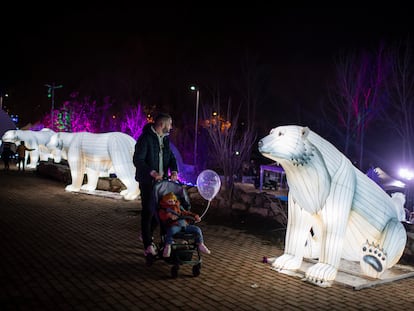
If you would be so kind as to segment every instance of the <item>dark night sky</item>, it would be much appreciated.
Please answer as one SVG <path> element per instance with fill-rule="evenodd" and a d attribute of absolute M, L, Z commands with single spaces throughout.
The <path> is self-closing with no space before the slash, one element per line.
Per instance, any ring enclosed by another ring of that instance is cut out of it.
<path fill-rule="evenodd" d="M 219 76 L 224 69 L 233 70 L 240 64 L 243 53 L 247 51 L 252 55 L 258 55 L 261 62 L 268 65 L 277 80 L 295 89 L 314 80 L 321 80 L 320 74 L 332 67 L 333 57 L 340 51 L 355 48 L 372 48 L 382 40 L 388 40 L 408 35 L 410 19 L 394 15 L 393 9 L 309 9 L 233 8 L 135 8 L 123 6 L 100 8 L 63 6 L 52 11 L 49 7 L 39 8 L 39 13 L 27 12 L 14 12 L 8 16 L 10 21 L 2 20 L 3 34 L 2 38 L 1 79 L 3 86 L 9 88 L 18 87 L 17 93 L 24 92 L 26 87 L 42 87 L 44 83 L 54 81 L 68 85 L 67 89 L 80 87 L 76 84 L 84 77 L 93 77 L 93 73 L 104 68 L 116 67 L 129 52 L 142 56 L 139 51 L 130 52 L 133 46 L 139 46 L 145 53 L 145 61 L 158 70 L 181 70 L 191 78 L 215 73 Z M 408 12 L 401 7 L 400 12 Z"/>
<path fill-rule="evenodd" d="M 136 61 L 145 65 L 146 70 L 156 73 L 153 77 L 160 77 L 157 88 L 166 92 L 165 96 L 174 105 L 183 100 L 193 100 L 191 95 L 186 94 L 189 83 L 211 79 L 228 79 L 238 73 L 242 57 L 246 52 L 257 57 L 270 73 L 272 98 L 260 111 L 272 111 L 265 114 L 266 124 L 272 124 L 274 115 L 282 115 L 287 106 L 311 107 L 322 97 L 326 95 L 326 84 L 331 79 L 334 58 L 339 52 L 363 49 L 376 49 L 381 40 L 391 44 L 398 40 L 404 40 L 414 29 L 414 22 L 408 9 L 395 3 L 395 8 L 371 8 L 335 9 L 310 8 L 294 9 L 266 7 L 221 7 L 215 8 L 169 7 L 151 8 L 123 6 L 119 4 L 115 7 L 70 6 L 55 3 L 56 9 L 45 4 L 35 15 L 30 7 L 21 12 L 11 8 L 6 16 L 3 10 L 1 22 L 2 33 L 0 86 L 12 95 L 7 99 L 9 108 L 22 116 L 25 122 L 34 122 L 33 118 L 49 109 L 44 84 L 54 82 L 65 85 L 59 96 L 66 98 L 72 91 L 82 89 L 86 81 L 93 84 L 100 75 L 96 72 L 105 72 L 108 77 L 120 67 L 129 65 Z M 182 89 L 182 94 L 169 97 L 168 89 Z"/>

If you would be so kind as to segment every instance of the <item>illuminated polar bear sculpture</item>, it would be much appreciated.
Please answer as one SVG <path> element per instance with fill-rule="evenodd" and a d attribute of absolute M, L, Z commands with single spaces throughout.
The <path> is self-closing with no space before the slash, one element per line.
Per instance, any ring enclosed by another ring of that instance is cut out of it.
<path fill-rule="evenodd" d="M 402 255 L 406 244 L 406 231 L 398 219 L 398 212 L 392 198 L 372 180 L 352 165 L 348 159 L 330 143 L 306 127 L 288 125 L 275 128 L 259 142 L 259 151 L 264 156 L 278 162 L 284 168 L 289 187 L 288 202 L 288 221 L 284 254 L 276 259 L 271 265 L 278 271 L 299 269 L 304 257 L 318 258 L 318 262 L 307 269 L 305 276 L 306 280 L 322 287 L 330 286 L 336 277 L 341 258 L 359 263 L 363 274 L 373 278 L 379 278 L 384 271 L 397 263 Z"/>
<path fill-rule="evenodd" d="M 67 154 L 69 149 L 70 144 L 73 138 L 76 133 L 68 132 L 58 132 L 51 136 L 49 141 L 46 146 L 51 152 L 53 156 L 53 159 L 55 163 L 60 163 L 63 157 L 64 160 L 68 160 Z"/>
<path fill-rule="evenodd" d="M 50 151 L 53 157 L 54 163 L 59 163 L 63 160 L 68 160 L 67 154 L 68 154 L 69 147 L 71 143 L 74 136 L 84 133 L 82 132 L 58 132 L 51 136 L 51 137 L 48 143 L 47 142 L 47 147 Z M 82 185 L 86 189 L 95 189 L 97 185 L 94 183 L 93 178 L 87 178 L 87 185 Z M 115 173 L 113 167 L 108 170 L 101 170 L 99 173 L 99 177 L 108 177 L 111 173 Z"/>
<path fill-rule="evenodd" d="M 112 168 L 120 181 L 125 185 L 126 189 L 121 191 L 121 194 L 125 200 L 135 200 L 140 194 L 138 183 L 135 179 L 135 167 L 132 161 L 135 145 L 135 140 L 130 136 L 124 133 L 119 132 L 99 133 L 80 132 L 74 133 L 67 152 L 67 160 L 70 168 L 72 183 L 64 189 L 68 191 L 77 191 L 81 190 L 92 191 L 96 189 L 100 174 Z M 85 173 L 88 180 L 87 184 L 82 185 Z"/>
<path fill-rule="evenodd" d="M 28 168 L 36 168 L 39 160 L 44 161 L 48 161 L 48 158 L 51 157 L 50 152 L 46 146 L 49 141 L 51 136 L 55 133 L 52 129 L 45 128 L 39 131 L 27 130 L 9 130 L 4 133 L 2 140 L 6 142 L 10 142 L 19 145 L 21 141 L 25 141 L 25 146 L 29 148 L 34 150 L 26 153 L 25 160 L 25 165 Z M 28 165 L 27 163 L 30 155 L 30 162 Z"/>

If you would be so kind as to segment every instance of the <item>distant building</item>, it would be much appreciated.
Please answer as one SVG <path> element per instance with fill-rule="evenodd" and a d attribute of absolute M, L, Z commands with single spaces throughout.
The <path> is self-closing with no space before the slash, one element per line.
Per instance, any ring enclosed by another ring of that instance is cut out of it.
<path fill-rule="evenodd" d="M 0 109 L 0 138 L 3 136 L 6 131 L 16 129 L 16 125 L 11 118 L 4 110 Z M 0 151 L 3 148 L 0 146 Z M 0 144 L 1 145 L 1 141 L 0 140 Z"/>

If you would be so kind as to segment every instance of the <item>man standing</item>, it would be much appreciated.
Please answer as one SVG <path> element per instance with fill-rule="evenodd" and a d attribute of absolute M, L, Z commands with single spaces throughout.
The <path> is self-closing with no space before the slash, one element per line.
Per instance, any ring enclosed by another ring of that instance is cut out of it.
<path fill-rule="evenodd" d="M 153 194 L 153 186 L 155 182 L 168 177 L 168 173 L 171 174 L 170 178 L 173 182 L 178 180 L 177 160 L 171 150 L 168 136 L 172 126 L 172 118 L 169 114 L 161 113 L 154 118 L 154 123 L 149 123 L 144 126 L 142 134 L 138 138 L 135 147 L 135 151 L 133 157 L 133 162 L 136 168 L 136 175 L 135 179 L 139 182 L 139 186 L 141 194 L 142 213 L 141 214 L 141 233 L 145 251 L 144 252 L 145 256 L 150 254 L 154 256 L 157 254 L 157 249 L 152 240 L 152 234 L 157 222 L 151 205 Z"/>
<path fill-rule="evenodd" d="M 25 145 L 25 141 L 21 141 L 19 147 L 18 145 L 16 150 L 18 155 L 18 168 L 19 172 L 22 168 L 22 171 L 25 171 L 26 153 L 26 151 L 32 151 L 36 149 L 33 149 L 29 148 Z"/>

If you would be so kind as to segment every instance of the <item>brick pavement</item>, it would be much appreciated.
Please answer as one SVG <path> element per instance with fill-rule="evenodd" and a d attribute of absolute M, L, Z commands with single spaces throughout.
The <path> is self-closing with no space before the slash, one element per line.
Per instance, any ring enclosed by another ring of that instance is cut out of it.
<path fill-rule="evenodd" d="M 268 240 L 238 229 L 201 222 L 206 242 L 213 254 L 203 256 L 201 276 L 192 277 L 191 265 L 182 265 L 177 279 L 172 279 L 170 275 L 171 266 L 159 259 L 150 268 L 145 265 L 141 244 L 138 239 L 139 225 L 139 201 L 131 202 L 76 193 L 65 192 L 62 183 L 37 176 L 34 172 L 6 172 L 0 171 L 0 230 L 1 240 L 0 298 L 1 310 L 287 310 L 414 310 L 414 277 L 357 291 L 350 288 L 335 284 L 328 288 L 321 288 L 292 277 L 271 270 L 270 266 L 261 262 L 263 256 L 276 256 L 283 252 Z"/>

